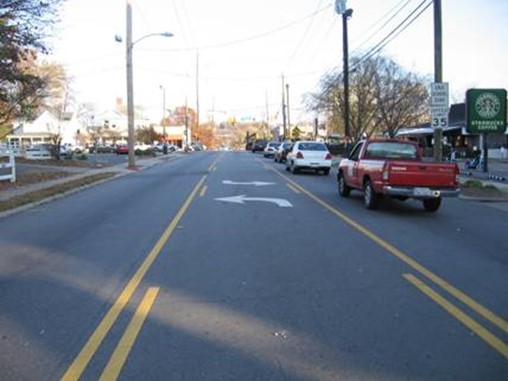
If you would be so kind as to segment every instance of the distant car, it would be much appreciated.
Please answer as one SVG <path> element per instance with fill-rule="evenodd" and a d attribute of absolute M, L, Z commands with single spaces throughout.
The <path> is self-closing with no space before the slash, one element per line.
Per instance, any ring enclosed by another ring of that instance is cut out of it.
<path fill-rule="evenodd" d="M 115 150 L 115 153 L 118 154 L 128 154 L 129 152 L 129 150 L 128 145 L 122 144 L 119 145 L 118 144 Z"/>
<path fill-rule="evenodd" d="M 316 172 L 322 171 L 325 176 L 329 175 L 332 157 L 325 144 L 321 142 L 313 141 L 299 141 L 294 143 L 287 155 L 286 164 L 286 170 L 295 173 L 299 172 L 301 170 L 312 170 Z"/>
<path fill-rule="evenodd" d="M 134 146 L 134 150 L 137 151 L 143 151 L 143 152 L 151 149 L 152 148 L 149 144 L 143 143 L 136 143 Z"/>
<path fill-rule="evenodd" d="M 156 152 L 164 152 L 164 143 L 159 143 L 152 145 L 152 149 Z M 176 146 L 172 144 L 166 143 L 166 147 L 167 151 L 165 152 L 174 152 L 178 149 L 177 148 Z"/>
<path fill-rule="evenodd" d="M 267 144 L 267 141 L 263 139 L 256 139 L 252 145 L 252 152 L 254 153 L 258 151 L 264 151 L 265 148 Z"/>
<path fill-rule="evenodd" d="M 285 162 L 287 154 L 291 148 L 293 144 L 292 142 L 284 142 L 280 144 L 278 148 L 274 154 L 274 161 L 281 163 Z"/>
<path fill-rule="evenodd" d="M 277 149 L 280 145 L 280 142 L 276 142 L 275 141 L 267 143 L 267 144 L 263 152 L 263 156 L 266 158 L 270 157 L 274 157 L 275 153 Z"/>

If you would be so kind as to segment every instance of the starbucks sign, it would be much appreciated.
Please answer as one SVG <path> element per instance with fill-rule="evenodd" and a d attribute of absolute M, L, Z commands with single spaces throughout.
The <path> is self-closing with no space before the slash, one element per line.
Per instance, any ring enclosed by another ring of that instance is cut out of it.
<path fill-rule="evenodd" d="M 505 89 L 471 89 L 466 92 L 467 126 L 468 133 L 490 133 L 494 132 L 501 133 L 505 132 L 507 121 L 507 93 Z"/>

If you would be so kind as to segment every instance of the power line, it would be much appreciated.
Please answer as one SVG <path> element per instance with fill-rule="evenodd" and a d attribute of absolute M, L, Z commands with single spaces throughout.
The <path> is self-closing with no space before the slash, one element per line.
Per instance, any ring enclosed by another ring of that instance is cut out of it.
<path fill-rule="evenodd" d="M 371 57 L 379 52 L 383 48 L 392 41 L 411 25 L 415 21 L 422 15 L 425 10 L 427 10 L 432 3 L 433 0 L 423 0 L 408 16 L 393 29 L 380 41 L 352 65 L 349 69 L 351 71 L 357 67 L 365 60 Z M 322 93 L 328 92 L 334 84 L 330 82 Z M 333 69 L 331 69 L 323 77 L 329 74 Z M 337 74 L 342 76 L 343 71 Z M 334 69 L 339 70 L 336 66 Z M 424 4 L 429 1 L 426 5 Z"/>
<path fill-rule="evenodd" d="M 179 49 L 141 49 L 147 51 L 155 51 L 153 50 L 162 51 L 191 51 L 200 50 L 200 51 L 219 48 L 240 44 L 272 35 L 294 26 L 318 14 L 331 7 L 331 5 L 327 5 L 322 8 L 303 17 L 294 21 L 288 23 L 280 27 L 258 34 L 246 37 L 241 39 L 220 43 L 207 45 L 196 47 L 185 48 Z"/>
<path fill-rule="evenodd" d="M 376 22 L 368 29 L 370 30 L 378 24 L 385 18 L 391 14 L 391 16 L 378 28 L 367 37 L 350 55 L 354 55 L 358 51 L 365 45 L 376 35 L 394 19 L 407 5 L 414 0 L 401 0 L 397 5 L 392 8 L 386 13 Z M 397 11 L 396 9 L 405 1 L 405 2 Z"/>
<path fill-rule="evenodd" d="M 290 65 L 297 53 L 299 51 L 303 44 L 314 21 L 317 13 L 315 13 L 308 23 L 306 28 L 303 34 L 303 38 L 300 39 L 298 44 L 289 59 L 286 65 L 287 68 Z M 318 11 L 321 5 L 323 0 L 320 0 L 316 7 L 316 12 Z"/>
<path fill-rule="evenodd" d="M 426 5 L 424 4 L 429 0 L 423 0 L 405 19 L 377 44 L 372 48 L 357 61 L 351 68 L 353 71 L 362 61 L 371 57 L 377 53 L 405 30 L 415 21 L 419 18 L 424 11 L 432 4 L 432 0 Z M 418 12 L 411 20 L 408 20 L 417 12 Z M 419 11 L 418 10 L 425 5 L 425 7 Z M 404 24 L 407 22 L 406 26 Z"/>

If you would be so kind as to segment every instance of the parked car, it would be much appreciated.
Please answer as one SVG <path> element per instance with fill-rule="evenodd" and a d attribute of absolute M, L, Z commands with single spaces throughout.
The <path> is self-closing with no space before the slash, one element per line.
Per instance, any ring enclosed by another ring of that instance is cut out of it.
<path fill-rule="evenodd" d="M 268 142 L 263 152 L 263 156 L 266 158 L 270 157 L 274 157 L 274 155 L 277 149 L 280 145 L 280 142 L 279 142 L 271 141 L 273 142 Z"/>
<path fill-rule="evenodd" d="M 118 154 L 128 154 L 129 152 L 129 150 L 128 145 L 124 144 L 120 144 L 116 146 L 115 153 Z"/>
<path fill-rule="evenodd" d="M 332 157 L 325 144 L 321 142 L 313 141 L 298 141 L 293 144 L 287 155 L 286 162 L 286 170 L 295 173 L 299 172 L 301 170 L 312 170 L 316 172 L 322 171 L 326 177 L 329 174 L 331 166 L 331 161 Z"/>
<path fill-rule="evenodd" d="M 265 148 L 267 144 L 267 141 L 263 139 L 256 139 L 252 145 L 252 152 L 254 153 L 257 151 L 264 151 Z"/>
<path fill-rule="evenodd" d="M 164 143 L 157 143 L 153 145 L 152 146 L 153 151 L 158 152 L 164 152 Z M 172 144 L 166 143 L 166 152 L 174 152 L 178 149 L 177 148 L 176 146 Z"/>
<path fill-rule="evenodd" d="M 363 191 L 365 207 L 369 209 L 377 208 L 381 196 L 393 198 L 403 201 L 409 198 L 421 200 L 426 211 L 435 212 L 440 206 L 442 197 L 458 196 L 460 191 L 459 186 L 459 169 L 456 163 L 443 163 L 423 161 L 421 151 L 417 143 L 400 140 L 363 140 L 357 143 L 348 158 L 342 160 L 339 165 L 337 178 L 338 184 L 338 191 L 341 197 L 347 197 L 354 188 Z"/>
<path fill-rule="evenodd" d="M 286 160 L 287 154 L 291 148 L 293 144 L 292 142 L 282 142 L 277 149 L 274 154 L 274 161 L 281 163 L 285 162 Z"/>
<path fill-rule="evenodd" d="M 97 154 L 106 153 L 115 153 L 116 151 L 116 147 L 111 145 L 90 145 L 88 148 L 88 152 L 91 153 L 99 153 Z"/>
<path fill-rule="evenodd" d="M 139 143 L 139 142 L 134 145 L 134 150 L 137 151 L 142 151 L 142 152 L 150 150 L 152 148 L 149 144 L 143 143 Z"/>

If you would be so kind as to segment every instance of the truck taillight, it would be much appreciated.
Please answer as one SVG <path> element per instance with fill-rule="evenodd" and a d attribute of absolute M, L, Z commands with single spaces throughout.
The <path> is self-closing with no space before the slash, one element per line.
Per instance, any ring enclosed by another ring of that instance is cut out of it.
<path fill-rule="evenodd" d="M 299 159 L 303 159 L 304 157 L 302 153 L 303 152 L 297 152 L 296 158 Z"/>
<path fill-rule="evenodd" d="M 383 181 L 387 181 L 389 180 L 389 176 L 388 165 L 385 163 L 384 167 L 383 165 L 382 174 L 382 179 Z"/>
<path fill-rule="evenodd" d="M 332 158 L 332 157 L 330 153 L 326 153 L 328 154 L 326 155 L 325 160 L 331 160 Z"/>

